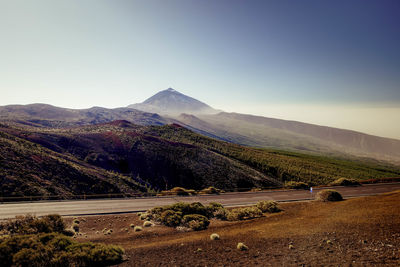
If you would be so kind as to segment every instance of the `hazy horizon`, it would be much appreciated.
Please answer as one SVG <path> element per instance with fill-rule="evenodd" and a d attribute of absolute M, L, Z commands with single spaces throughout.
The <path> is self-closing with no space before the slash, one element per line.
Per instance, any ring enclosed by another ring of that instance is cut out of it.
<path fill-rule="evenodd" d="M 237 112 L 298 121 L 353 130 L 380 136 L 400 139 L 400 128 L 398 121 L 400 110 L 400 19 L 400 3 L 396 1 L 337 1 L 333 2 L 307 1 L 162 1 L 87 1 L 65 0 L 11 1 L 0 1 L 0 28 L 2 35 L 0 46 L 0 105 L 42 103 L 69 108 L 87 108 L 94 106 L 113 108 L 141 102 L 159 91 L 170 87 L 219 109 L 229 112 Z"/>

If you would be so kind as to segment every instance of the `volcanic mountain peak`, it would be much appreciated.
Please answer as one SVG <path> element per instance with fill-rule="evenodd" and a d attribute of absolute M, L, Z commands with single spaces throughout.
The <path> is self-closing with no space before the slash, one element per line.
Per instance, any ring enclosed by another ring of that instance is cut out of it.
<path fill-rule="evenodd" d="M 188 96 L 181 93 L 172 88 L 167 89 L 159 92 L 146 100 L 142 103 L 135 104 L 128 106 L 128 107 L 148 112 L 171 115 L 178 115 L 182 113 L 195 114 L 211 114 L 219 112 L 208 105 L 200 101 Z"/>

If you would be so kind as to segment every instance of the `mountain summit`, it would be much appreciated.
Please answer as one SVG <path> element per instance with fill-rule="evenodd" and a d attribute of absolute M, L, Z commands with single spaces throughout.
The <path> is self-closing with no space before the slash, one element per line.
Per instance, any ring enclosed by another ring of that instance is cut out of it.
<path fill-rule="evenodd" d="M 167 89 L 159 92 L 141 103 L 129 105 L 128 107 L 147 112 L 169 115 L 178 115 L 183 113 L 194 114 L 209 114 L 218 113 L 218 111 L 204 103 L 191 97 L 185 95 L 177 91 L 172 88 Z"/>

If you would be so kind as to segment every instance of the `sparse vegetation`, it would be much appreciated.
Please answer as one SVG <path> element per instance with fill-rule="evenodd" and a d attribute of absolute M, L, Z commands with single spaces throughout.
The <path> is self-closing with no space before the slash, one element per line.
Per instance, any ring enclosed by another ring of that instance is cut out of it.
<path fill-rule="evenodd" d="M 223 209 L 223 205 L 219 203 L 215 202 L 210 202 L 206 207 L 209 212 L 213 213 L 220 209 Z"/>
<path fill-rule="evenodd" d="M 354 179 L 344 178 L 340 178 L 329 184 L 332 186 L 360 186 L 361 184 L 360 182 Z"/>
<path fill-rule="evenodd" d="M 143 230 L 142 227 L 138 226 L 135 226 L 134 228 L 134 232 L 138 232 Z"/>
<path fill-rule="evenodd" d="M 196 195 L 196 191 L 192 189 L 186 189 L 182 187 L 175 187 L 170 190 L 165 190 L 160 192 L 159 195 L 163 196 L 172 195 L 183 196 Z"/>
<path fill-rule="evenodd" d="M 213 240 L 220 240 L 220 236 L 216 233 L 214 233 L 210 235 L 210 239 Z"/>
<path fill-rule="evenodd" d="M 251 207 L 239 208 L 232 209 L 229 213 L 227 217 L 228 220 L 230 221 L 245 220 L 257 218 L 261 217 L 263 215 L 261 210 L 258 208 L 254 206 Z"/>
<path fill-rule="evenodd" d="M 217 188 L 210 186 L 212 187 L 205 188 L 203 189 L 198 193 L 203 194 L 219 194 L 225 192 L 222 190 Z"/>
<path fill-rule="evenodd" d="M 153 226 L 152 222 L 150 221 L 146 221 L 143 223 L 143 227 L 149 227 Z"/>
<path fill-rule="evenodd" d="M 309 187 L 309 185 L 308 184 L 304 182 L 294 181 L 287 181 L 286 183 L 285 181 L 284 187 L 290 189 L 308 189 Z"/>
<path fill-rule="evenodd" d="M 78 233 L 80 229 L 79 224 L 75 223 L 74 222 L 71 226 L 71 229 L 76 233 Z"/>
<path fill-rule="evenodd" d="M 259 201 L 256 205 L 256 207 L 260 209 L 263 213 L 267 212 L 269 213 L 273 213 L 281 211 L 282 210 L 278 207 L 278 203 L 277 202 L 272 200 L 267 200 L 269 201 Z"/>
<path fill-rule="evenodd" d="M 229 212 L 228 210 L 224 208 L 221 208 L 217 210 L 213 213 L 213 215 L 216 219 L 223 220 L 227 220 L 227 215 L 228 217 Z"/>
<path fill-rule="evenodd" d="M 160 207 L 156 207 L 151 209 L 147 212 L 149 218 L 157 222 L 160 222 L 167 226 L 174 227 L 182 226 L 196 230 L 202 230 L 207 228 L 209 224 L 209 218 L 212 218 L 216 212 L 220 210 L 224 210 L 223 206 L 218 203 L 210 203 L 209 205 L 205 206 L 199 202 L 187 203 L 179 202 L 174 204 Z"/>
<path fill-rule="evenodd" d="M 316 194 L 316 200 L 327 202 L 335 201 L 339 201 L 343 200 L 343 199 L 340 193 L 335 190 L 328 189 L 322 190 Z"/>
<path fill-rule="evenodd" d="M 160 216 L 161 220 L 162 223 L 167 226 L 174 227 L 175 227 L 181 224 L 182 216 L 182 212 L 178 211 L 171 210 L 167 210 L 163 212 L 162 212 Z"/>
<path fill-rule="evenodd" d="M 61 266 L 103 266 L 121 263 L 123 259 L 124 251 L 121 247 L 109 245 L 86 243 L 78 243 L 63 234 L 65 231 L 65 225 L 62 219 L 59 215 L 49 215 L 39 218 L 28 215 L 19 217 L 1 224 L 0 253 L 0 261 L 2 266 L 52 266 L 56 267 Z"/>
<path fill-rule="evenodd" d="M 49 233 L 54 232 L 61 233 L 65 233 L 65 224 L 63 220 L 60 215 L 56 214 L 51 214 L 39 218 L 35 216 L 31 215 L 18 216 L 14 219 L 10 219 L 4 222 L 0 223 L 0 234 L 7 234 L 11 235 L 20 234 L 28 234 Z"/>
<path fill-rule="evenodd" d="M 248 248 L 244 243 L 240 242 L 237 244 L 237 249 L 243 251 L 248 250 Z"/>
<path fill-rule="evenodd" d="M 202 215 L 196 214 L 188 214 L 190 215 L 185 215 L 182 220 L 183 227 L 184 226 L 190 228 L 193 230 L 198 231 L 207 229 L 208 226 L 210 222 L 209 222 L 208 218 Z"/>

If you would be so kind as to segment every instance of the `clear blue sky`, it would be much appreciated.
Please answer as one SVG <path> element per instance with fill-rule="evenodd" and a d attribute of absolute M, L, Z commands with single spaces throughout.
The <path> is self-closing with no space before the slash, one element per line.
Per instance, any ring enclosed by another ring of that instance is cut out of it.
<path fill-rule="evenodd" d="M 68 0 L 0 0 L 0 105 L 36 103 L 47 103 L 63 107 L 82 108 L 94 106 L 117 107 L 143 101 L 158 91 L 171 87 L 220 109 L 300 120 L 400 138 L 400 130 L 390 118 L 400 107 L 400 0 L 287 1 L 181 0 L 138 1 Z M 348 124 L 343 124 L 343 119 L 334 116 L 314 117 L 319 107 L 334 115 L 340 110 L 349 110 L 343 116 L 354 116 Z M 373 119 L 358 115 L 361 109 L 372 109 L 371 114 L 383 114 Z M 359 119 L 364 126 L 352 126 Z M 382 126 L 381 118 L 386 118 L 386 127 Z M 357 113 L 350 110 L 359 107 Z"/>

